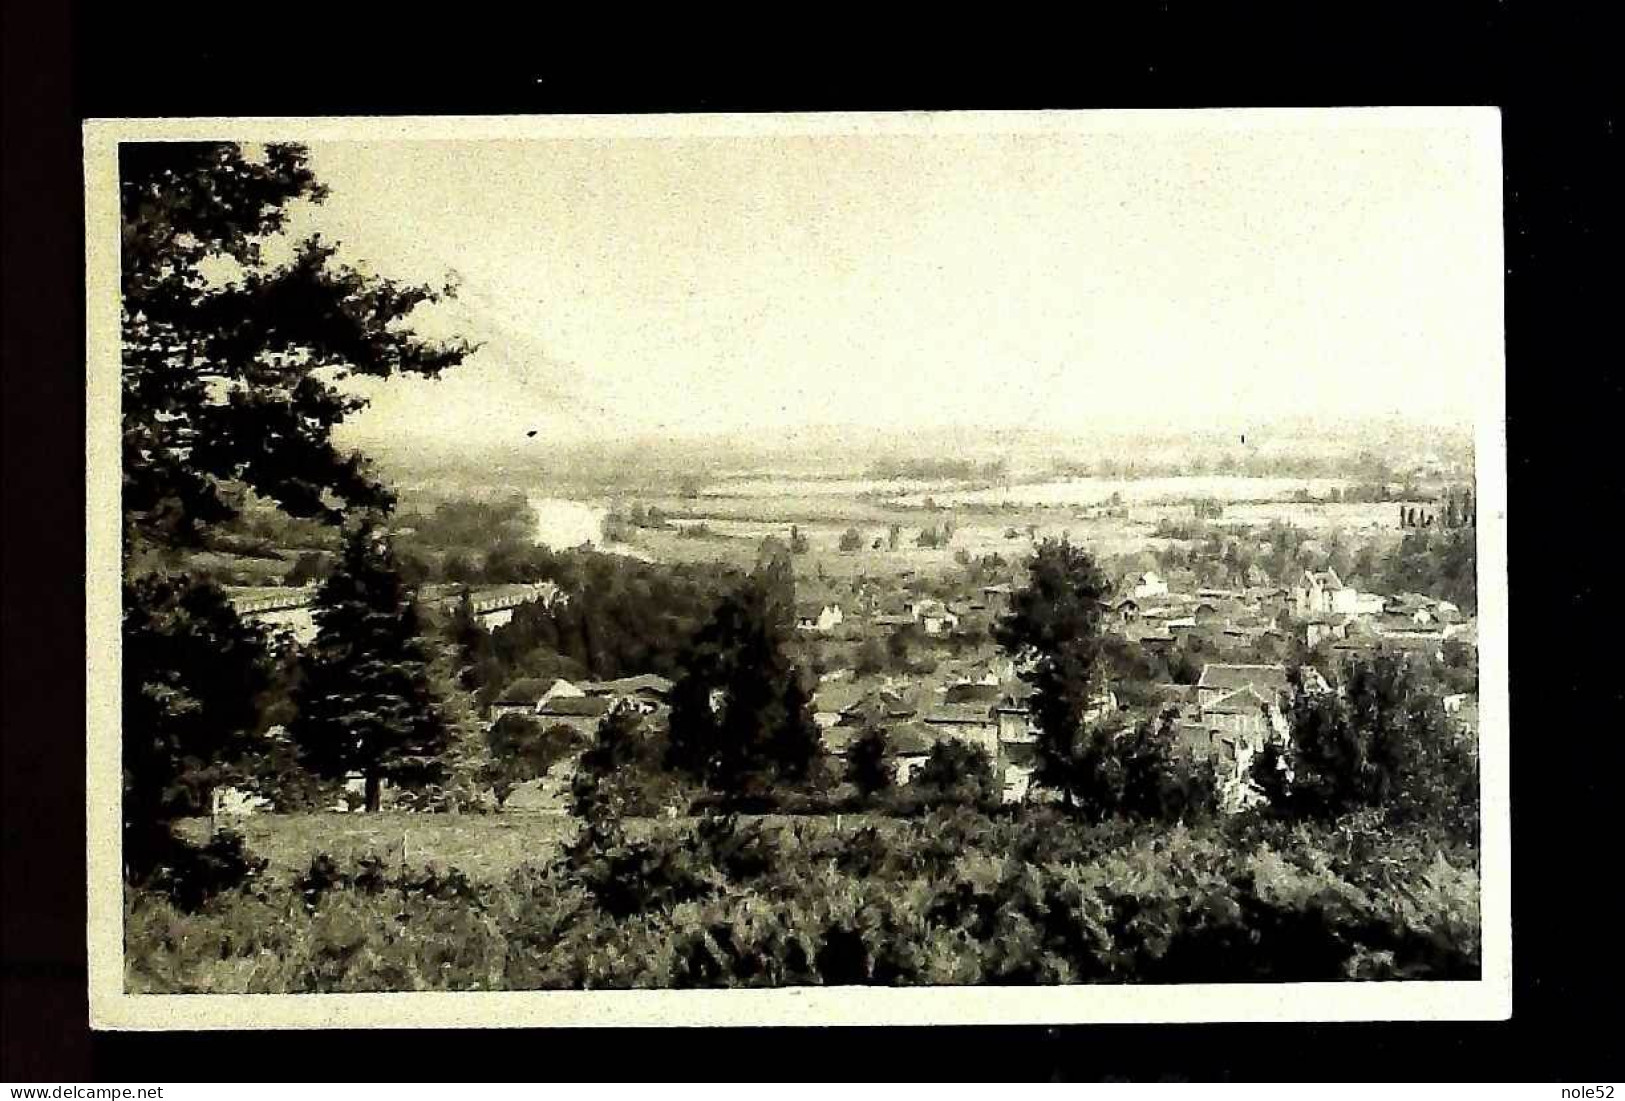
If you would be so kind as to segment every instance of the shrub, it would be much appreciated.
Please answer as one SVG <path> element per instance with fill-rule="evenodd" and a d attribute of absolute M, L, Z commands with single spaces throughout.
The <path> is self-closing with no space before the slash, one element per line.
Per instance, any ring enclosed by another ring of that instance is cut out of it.
<path fill-rule="evenodd" d="M 889 756 L 889 742 L 883 726 L 872 726 L 865 730 L 851 745 L 847 756 L 848 778 L 864 797 L 871 796 L 892 786 L 894 777 Z"/>
<path fill-rule="evenodd" d="M 660 833 L 651 841 L 629 840 L 616 822 L 589 822 L 576 843 L 567 851 L 565 866 L 610 917 L 621 918 L 708 896 L 719 886 L 720 875 L 685 835 Z"/>
<path fill-rule="evenodd" d="M 504 804 L 516 785 L 545 776 L 556 764 L 587 745 L 588 739 L 569 725 L 557 724 L 547 727 L 531 716 L 510 712 L 501 716 L 487 731 L 487 743 L 491 757 L 482 770 L 482 777 L 496 796 L 499 805 Z"/>
<path fill-rule="evenodd" d="M 163 855 L 145 881 L 147 887 L 164 895 L 178 908 L 189 913 L 200 910 L 219 894 L 249 888 L 264 871 L 268 862 L 247 851 L 242 835 L 223 829 L 201 847 L 171 836 Z"/>
<path fill-rule="evenodd" d="M 984 748 L 948 739 L 933 746 L 928 757 L 908 785 L 923 807 L 950 804 L 986 807 L 996 806 L 1000 801 L 1002 789 L 995 774 L 992 760 Z"/>
<path fill-rule="evenodd" d="M 1288 717 L 1291 738 L 1285 748 L 1270 745 L 1255 761 L 1251 775 L 1275 813 L 1287 818 L 1329 820 L 1372 809 L 1381 809 L 1387 822 L 1442 825 L 1455 839 L 1476 841 L 1478 814 L 1478 765 L 1472 745 L 1458 733 L 1445 715 L 1440 698 L 1423 683 L 1423 673 L 1405 655 L 1380 652 L 1370 658 L 1354 658 L 1344 668 L 1340 693 L 1312 693 L 1297 687 Z"/>
<path fill-rule="evenodd" d="M 1096 824 L 1047 808 L 1011 815 L 946 804 L 915 820 L 881 819 L 841 832 L 814 818 L 777 825 L 718 815 L 692 824 L 645 823 L 649 833 L 631 839 L 613 821 L 593 822 L 559 860 L 523 867 L 501 881 L 476 883 L 452 870 L 390 871 L 373 857 L 345 866 L 319 855 L 298 879 L 252 892 L 224 892 L 203 910 L 187 911 L 158 890 L 131 889 L 125 903 L 130 990 L 172 992 L 535 989 L 847 984 L 1304 981 L 1469 978 L 1479 971 L 1478 876 L 1470 860 L 1429 833 L 1388 824 L 1377 811 L 1329 823 L 1290 823 L 1255 814 L 1222 823 L 1151 829 L 1121 817 Z"/>

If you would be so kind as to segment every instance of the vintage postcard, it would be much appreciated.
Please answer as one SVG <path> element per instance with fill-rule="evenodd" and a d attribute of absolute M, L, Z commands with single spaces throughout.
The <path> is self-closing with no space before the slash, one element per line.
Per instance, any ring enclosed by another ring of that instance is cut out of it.
<path fill-rule="evenodd" d="M 1510 1014 L 1506 525 L 1500 120 L 1491 108 L 1357 110 L 129 120 L 87 122 L 90 1005 L 97 1028 L 186 1028 L 1496 1019 Z"/>

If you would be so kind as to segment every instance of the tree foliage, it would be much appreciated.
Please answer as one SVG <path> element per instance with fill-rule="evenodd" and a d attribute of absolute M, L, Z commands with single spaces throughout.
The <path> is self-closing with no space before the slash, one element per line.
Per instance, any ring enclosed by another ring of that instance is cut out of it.
<path fill-rule="evenodd" d="M 925 761 L 910 780 L 909 789 L 930 804 L 952 804 L 988 808 L 998 806 L 1002 791 L 992 759 L 982 747 L 954 740 L 943 740 L 934 745 Z"/>
<path fill-rule="evenodd" d="M 536 555 L 540 576 L 553 580 L 570 595 L 567 600 L 554 603 L 532 602 L 516 608 L 510 622 L 488 633 L 477 626 L 459 629 L 470 674 L 488 697 L 521 676 L 611 679 L 647 673 L 676 677 L 695 633 L 706 623 L 721 596 L 742 577 L 711 567 L 645 563 L 612 554 Z"/>
<path fill-rule="evenodd" d="M 263 631 L 242 621 L 217 587 L 188 578 L 159 576 L 128 580 L 124 586 L 122 703 L 123 805 L 128 866 L 139 873 L 155 854 L 152 845 L 173 818 L 206 812 L 212 788 L 239 778 L 243 762 L 252 754 L 259 717 L 260 696 L 271 684 L 271 663 Z"/>
<path fill-rule="evenodd" d="M 343 557 L 318 591 L 315 610 L 318 634 L 306 656 L 306 675 L 298 693 L 299 713 L 291 731 L 308 766 L 319 775 L 336 778 L 358 771 L 367 779 L 369 809 L 377 809 L 380 781 L 411 787 L 438 781 L 445 771 L 441 756 L 448 746 L 447 720 L 431 686 L 428 651 L 422 635 L 415 595 L 401 579 L 386 536 L 373 522 L 359 524 L 346 545 Z"/>
<path fill-rule="evenodd" d="M 1267 746 L 1253 764 L 1253 779 L 1277 812 L 1297 818 L 1329 819 L 1357 811 L 1381 808 L 1397 821 L 1426 821 L 1447 825 L 1460 836 L 1475 837 L 1478 813 L 1478 780 L 1476 754 L 1470 742 L 1451 723 L 1438 696 L 1426 690 L 1419 670 L 1405 654 L 1379 652 L 1369 657 L 1352 658 L 1344 668 L 1340 692 L 1330 693 L 1295 690 L 1288 715 L 1290 738 L 1287 747 Z"/>
<path fill-rule="evenodd" d="M 1387 592 L 1417 592 L 1454 603 L 1469 615 L 1477 611 L 1477 590 L 1476 529 L 1472 527 L 1455 527 L 1442 530 L 1426 529 L 1408 531 L 1385 562 L 1382 581 Z"/>
<path fill-rule="evenodd" d="M 230 487 L 247 487 L 292 515 L 338 523 L 347 507 L 387 505 L 390 493 L 369 475 L 359 454 L 342 455 L 331 441 L 332 428 L 366 402 L 341 388 L 347 376 L 437 375 L 473 350 L 465 342 L 427 339 L 403 324 L 418 307 L 448 292 L 367 275 L 337 259 L 336 247 L 315 237 L 292 243 L 288 259 L 272 261 L 267 244 L 280 235 L 298 201 L 318 203 L 327 197 L 300 145 L 272 144 L 258 151 L 229 143 L 129 143 L 121 147 L 123 487 L 128 546 L 197 544 L 208 527 L 235 515 Z"/>
<path fill-rule="evenodd" d="M 1218 779 L 1212 762 L 1205 758 L 1192 760 L 1180 754 L 1176 748 L 1175 724 L 1177 712 L 1165 712 L 1158 721 L 1144 721 L 1122 734 L 1111 748 L 1114 759 L 1120 763 L 1117 773 L 1120 785 L 1113 793 L 1118 814 L 1132 819 L 1170 823 L 1194 823 L 1210 818 L 1218 809 Z"/>
<path fill-rule="evenodd" d="M 892 786 L 894 777 L 889 758 L 889 740 L 883 726 L 870 725 L 852 742 L 847 755 L 847 778 L 864 796 L 871 796 Z"/>
<path fill-rule="evenodd" d="M 1028 565 L 1028 583 L 1012 594 L 1010 611 L 994 625 L 994 638 L 1018 660 L 1018 675 L 1034 688 L 1029 704 L 1039 729 L 1035 782 L 1061 791 L 1069 804 L 1080 787 L 1090 782 L 1083 738 L 1085 715 L 1101 687 L 1102 603 L 1110 594 L 1110 583 L 1088 552 L 1066 540 L 1046 539 L 1037 546 Z"/>
<path fill-rule="evenodd" d="M 545 726 L 537 717 L 509 712 L 501 716 L 487 731 L 488 762 L 483 777 L 497 795 L 499 803 L 503 803 L 516 785 L 544 777 L 555 765 L 586 744 L 587 739 L 572 727 L 562 724 Z"/>
<path fill-rule="evenodd" d="M 787 556 L 777 555 L 764 560 L 743 584 L 722 599 L 710 620 L 695 637 L 672 696 L 670 762 L 702 780 L 715 790 L 732 794 L 753 794 L 774 780 L 795 781 L 805 779 L 822 746 L 812 716 L 812 699 L 789 653 L 794 602 L 793 583 Z"/>
<path fill-rule="evenodd" d="M 360 455 L 339 453 L 331 429 L 365 402 L 342 389 L 348 376 L 437 375 L 473 350 L 464 342 L 424 339 L 409 324 L 416 307 L 435 301 L 444 292 L 366 275 L 338 260 L 334 246 L 314 238 L 290 242 L 282 235 L 297 204 L 326 198 L 301 146 L 281 144 L 252 149 L 229 143 L 127 143 L 120 148 L 122 489 L 126 564 L 124 663 L 125 818 L 143 836 L 167 835 L 170 816 L 197 810 L 208 788 L 239 773 L 248 734 L 264 724 L 257 707 L 266 676 L 264 636 L 239 620 L 221 590 L 195 577 L 144 577 L 147 554 L 199 545 L 249 504 L 263 521 L 266 500 L 287 516 L 337 523 L 348 507 L 387 505 L 391 496 L 367 473 Z M 294 564 L 294 581 L 315 579 L 325 564 L 309 556 Z"/>

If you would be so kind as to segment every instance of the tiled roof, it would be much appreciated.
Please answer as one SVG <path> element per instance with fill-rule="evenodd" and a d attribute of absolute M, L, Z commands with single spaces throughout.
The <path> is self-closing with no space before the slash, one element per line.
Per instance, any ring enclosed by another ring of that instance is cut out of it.
<path fill-rule="evenodd" d="M 1192 685 L 1172 684 L 1159 684 L 1155 686 L 1158 696 L 1166 700 L 1178 702 L 1190 702 L 1196 698 L 1196 686 Z"/>
<path fill-rule="evenodd" d="M 1280 665 L 1251 665 L 1210 663 L 1204 666 L 1198 688 L 1232 690 L 1251 685 L 1262 692 L 1275 693 L 1287 691 L 1289 687 L 1285 668 Z"/>
<path fill-rule="evenodd" d="M 1001 687 L 1003 698 L 1015 704 L 1024 705 L 1034 693 L 1033 687 L 1025 681 L 1017 680 L 1004 683 Z"/>
<path fill-rule="evenodd" d="M 543 717 L 597 717 L 606 713 L 612 705 L 611 699 L 605 696 L 589 696 L 585 697 L 557 697 L 547 702 L 537 713 Z"/>
<path fill-rule="evenodd" d="M 864 689 L 860 686 L 852 683 L 837 682 L 819 685 L 814 694 L 814 710 L 823 713 L 843 713 L 864 697 Z"/>
<path fill-rule="evenodd" d="M 950 703 L 934 708 L 924 716 L 924 722 L 932 724 L 987 724 L 992 722 L 992 707 L 987 703 Z"/>
<path fill-rule="evenodd" d="M 948 704 L 991 703 L 997 702 L 1004 694 L 1004 690 L 1001 686 L 976 683 L 950 685 L 946 690 L 944 702 Z"/>
<path fill-rule="evenodd" d="M 940 739 L 933 730 L 921 723 L 911 722 L 888 727 L 886 731 L 888 748 L 892 755 L 922 755 L 930 752 Z"/>
<path fill-rule="evenodd" d="M 653 674 L 645 674 L 612 680 L 593 682 L 582 682 L 579 686 L 587 695 L 608 695 L 612 696 L 642 694 L 661 696 L 669 695 L 673 687 L 673 682 L 667 678 Z"/>
<path fill-rule="evenodd" d="M 854 726 L 841 726 L 837 725 L 822 731 L 822 740 L 825 748 L 829 753 L 841 754 L 846 753 L 864 732 L 862 728 Z"/>
<path fill-rule="evenodd" d="M 1264 704 L 1271 702 L 1254 687 L 1249 685 L 1235 690 L 1212 702 L 1202 709 L 1204 716 L 1210 714 L 1241 714 L 1256 715 Z"/>
<path fill-rule="evenodd" d="M 498 696 L 495 702 L 503 704 L 535 705 L 546 693 L 553 682 L 539 678 L 523 678 L 508 685 Z"/>

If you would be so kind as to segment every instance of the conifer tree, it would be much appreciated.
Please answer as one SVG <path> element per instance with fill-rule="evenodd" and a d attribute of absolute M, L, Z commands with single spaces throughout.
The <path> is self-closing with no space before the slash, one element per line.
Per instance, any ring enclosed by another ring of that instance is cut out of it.
<path fill-rule="evenodd" d="M 736 795 L 759 792 L 772 780 L 797 781 L 805 778 L 822 747 L 811 714 L 811 699 L 789 654 L 790 617 L 794 606 L 793 579 L 786 555 L 773 548 L 742 586 L 720 602 L 711 620 L 697 633 L 672 696 L 670 762 L 702 779 L 715 790 Z"/>
<path fill-rule="evenodd" d="M 1038 726 L 1036 782 L 1060 791 L 1068 806 L 1092 787 L 1100 769 L 1100 754 L 1090 751 L 1097 741 L 1084 730 L 1084 717 L 1101 685 L 1101 624 L 1103 600 L 1110 594 L 1110 584 L 1089 553 L 1065 540 L 1045 539 L 1036 549 L 1029 563 L 1029 583 L 1012 595 L 1010 612 L 995 625 L 994 638 L 1021 662 L 1020 677 L 1033 687 L 1030 705 Z"/>
<path fill-rule="evenodd" d="M 184 577 L 150 577 L 127 582 L 124 588 L 122 706 L 124 857 L 127 870 L 138 876 L 145 874 L 168 846 L 172 819 L 207 812 L 212 789 L 241 778 L 240 764 L 252 754 L 251 738 L 259 719 L 259 697 L 271 683 L 271 662 L 263 630 L 240 619 L 217 586 Z"/>
<path fill-rule="evenodd" d="M 889 749 L 887 736 L 883 727 L 870 725 L 853 743 L 848 754 L 848 778 L 864 796 L 872 795 L 891 786 L 894 778 L 887 761 Z"/>
<path fill-rule="evenodd" d="M 417 788 L 443 779 L 449 738 L 447 719 L 430 681 L 430 655 L 421 634 L 415 594 L 404 584 L 386 534 L 374 519 L 358 525 L 347 541 L 342 559 L 317 593 L 315 613 L 319 633 L 307 654 L 306 676 L 298 694 L 299 713 L 291 730 L 306 765 L 322 776 L 336 779 L 357 771 L 366 779 L 366 809 L 379 810 L 382 781 Z"/>

